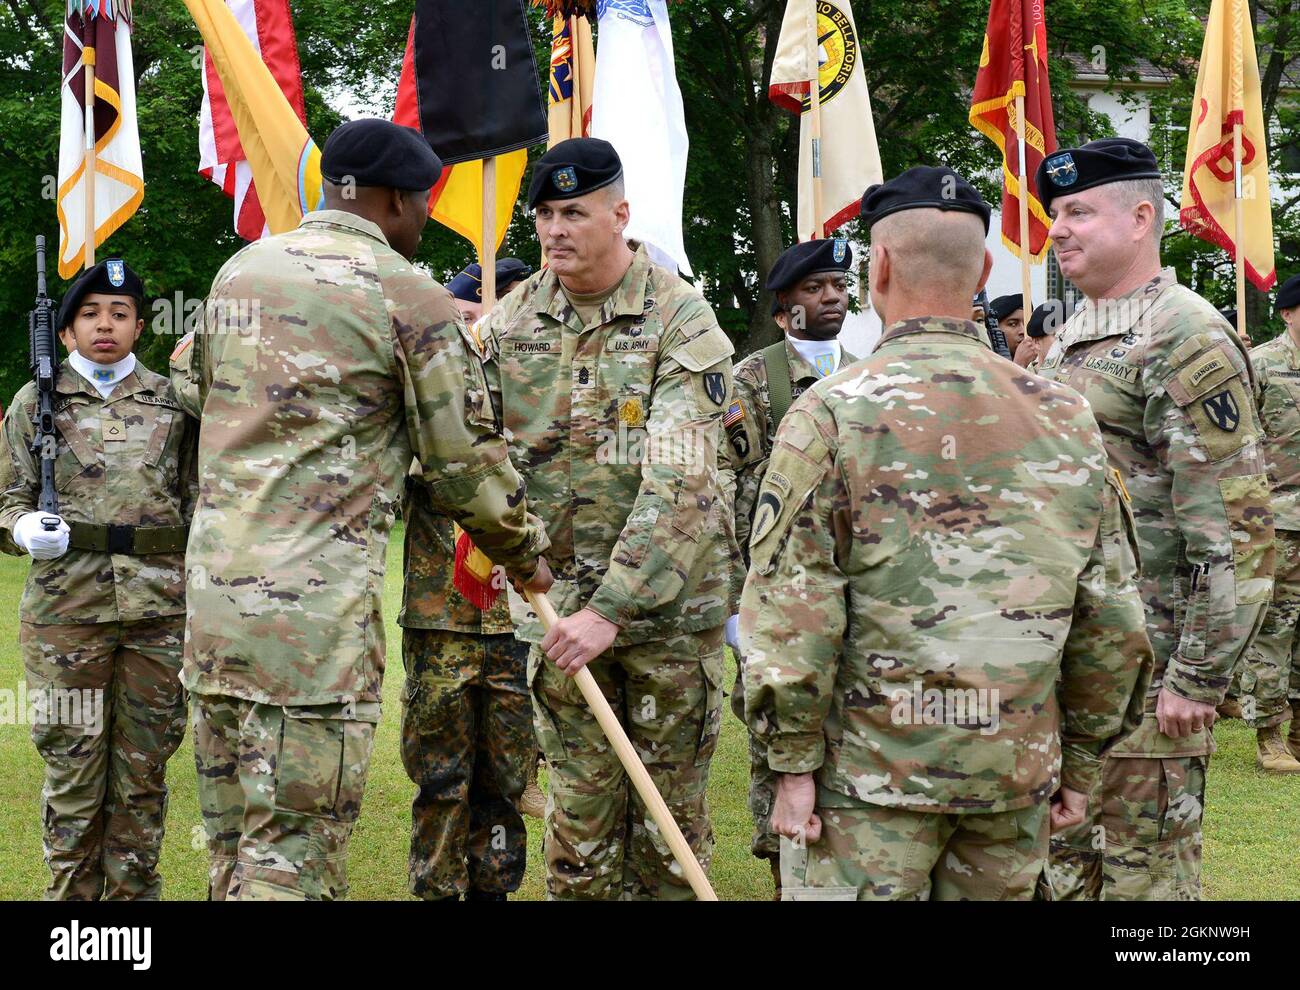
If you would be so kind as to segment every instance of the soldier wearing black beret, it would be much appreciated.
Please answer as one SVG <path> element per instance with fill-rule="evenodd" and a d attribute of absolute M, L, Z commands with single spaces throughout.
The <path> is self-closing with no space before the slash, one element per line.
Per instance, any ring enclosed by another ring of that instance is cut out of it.
<path fill-rule="evenodd" d="M 37 510 L 41 472 L 32 452 L 35 387 L 29 383 L 18 394 L 3 424 L 0 462 L 0 550 L 30 556 L 32 563 L 20 610 L 20 643 L 32 698 L 61 690 L 79 698 L 75 719 L 33 726 L 32 739 L 46 764 L 42 820 L 50 881 L 45 895 L 51 899 L 157 899 L 161 889 L 158 861 L 163 836 L 167 793 L 165 765 L 184 735 L 186 704 L 180 677 L 186 608 L 184 551 L 197 489 L 194 423 L 180 411 L 168 380 L 139 364 L 132 350 L 144 326 L 144 282 L 121 258 L 109 258 L 90 268 L 68 288 L 58 312 L 57 325 L 68 355 L 55 376 L 57 514 Z"/>
<path fill-rule="evenodd" d="M 1216 711 L 1266 606 L 1272 573 L 1270 502 L 1248 354 L 1213 305 L 1177 282 L 1173 268 L 1161 268 L 1165 186 L 1155 155 L 1144 144 L 1127 138 L 1108 138 L 1049 154 L 1036 172 L 1040 197 L 1053 220 L 1049 232 L 1061 271 L 1087 300 L 1062 327 L 1037 373 L 1083 393 L 1096 413 L 1109 461 L 1120 474 L 1130 497 L 1143 559 L 1139 584 L 1155 663 L 1140 725 L 1108 753 L 1081 822 L 1054 833 L 1048 877 L 1054 899 L 1192 900 L 1200 896 L 1201 820 Z M 1265 520 L 1248 541 L 1241 540 L 1240 519 Z"/>
<path fill-rule="evenodd" d="M 845 238 L 835 237 L 798 243 L 781 254 L 771 268 L 764 286 L 773 293 L 772 314 L 784 333 L 781 340 L 744 358 L 734 370 L 735 397 L 724 419 L 729 454 L 736 472 L 735 527 L 743 564 L 747 567 L 749 537 L 754 509 L 778 425 L 793 401 L 815 382 L 859 359 L 842 348 L 838 338 L 846 317 L 849 294 L 848 274 L 853 264 L 853 249 Z M 756 736 L 750 735 L 749 807 L 755 823 L 750 846 L 754 856 L 768 861 L 779 893 L 779 838 L 770 828 L 770 814 L 775 797 L 776 775 L 767 767 L 767 749 Z M 743 658 L 738 637 L 738 615 L 728 622 L 727 638 L 738 660 L 737 674 L 731 708 L 743 722 Z"/>
<path fill-rule="evenodd" d="M 457 305 L 467 324 L 472 325 L 482 314 L 482 268 L 477 262 L 469 265 L 454 277 L 447 285 L 447 289 L 457 301 Z M 502 298 L 532 274 L 532 267 L 515 258 L 501 258 L 495 264 L 497 297 Z"/>
<path fill-rule="evenodd" d="M 1005 335 L 1010 353 L 1014 356 L 1024 337 L 1024 319 L 1023 296 L 1019 293 L 998 296 L 989 303 L 992 316 L 997 320 L 999 327 Z"/>

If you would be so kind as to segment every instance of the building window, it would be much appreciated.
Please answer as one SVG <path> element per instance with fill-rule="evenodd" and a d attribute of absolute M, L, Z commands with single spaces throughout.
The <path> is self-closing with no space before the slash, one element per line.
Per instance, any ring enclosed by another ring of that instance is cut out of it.
<path fill-rule="evenodd" d="M 1062 301 L 1065 305 L 1065 314 L 1071 314 L 1083 300 L 1083 294 L 1061 273 L 1054 249 L 1049 251 L 1046 264 L 1047 290 L 1048 298 Z"/>

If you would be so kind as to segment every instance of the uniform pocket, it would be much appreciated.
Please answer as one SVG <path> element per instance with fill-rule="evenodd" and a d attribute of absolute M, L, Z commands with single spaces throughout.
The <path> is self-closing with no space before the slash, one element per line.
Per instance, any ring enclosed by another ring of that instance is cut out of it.
<path fill-rule="evenodd" d="M 282 719 L 280 744 L 276 768 L 275 809 L 289 813 L 349 822 L 358 818 L 375 726 L 368 722 L 294 715 L 287 709 Z"/>
<path fill-rule="evenodd" d="M 1269 483 L 1266 475 L 1260 474 L 1223 479 L 1218 483 L 1230 530 L 1234 559 L 1236 605 L 1270 602 L 1272 598 L 1274 563 L 1275 556 Z"/>
<path fill-rule="evenodd" d="M 706 654 L 700 659 L 705 683 L 705 695 L 695 762 L 697 766 L 706 765 L 711 759 L 716 749 L 721 727 L 724 672 L 724 661 L 721 649 Z"/>
<path fill-rule="evenodd" d="M 537 645 L 530 649 L 528 660 L 528 684 L 532 699 L 534 718 L 534 728 L 538 747 L 549 764 L 558 764 L 565 762 L 569 758 L 561 734 L 542 696 L 543 668 L 548 661 Z"/>

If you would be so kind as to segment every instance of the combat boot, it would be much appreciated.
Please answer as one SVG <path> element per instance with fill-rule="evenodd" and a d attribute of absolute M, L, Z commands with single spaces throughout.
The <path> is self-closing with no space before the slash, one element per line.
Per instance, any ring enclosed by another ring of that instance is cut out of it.
<path fill-rule="evenodd" d="M 518 802 L 518 809 L 521 814 L 538 819 L 545 819 L 546 798 L 538 785 L 538 761 L 534 759 L 529 770 L 526 786 Z"/>
<path fill-rule="evenodd" d="M 1216 710 L 1219 717 L 1223 719 L 1244 719 L 1243 711 L 1238 697 L 1227 696 L 1221 704 L 1217 706 Z"/>
<path fill-rule="evenodd" d="M 1282 774 L 1293 774 L 1300 773 L 1300 763 L 1292 754 L 1283 738 L 1280 724 L 1257 730 L 1257 767 L 1267 773 Z"/>
<path fill-rule="evenodd" d="M 1300 761 L 1300 700 L 1292 700 L 1291 705 L 1291 711 L 1292 715 L 1289 732 L 1287 738 L 1287 743 L 1293 756 Z"/>

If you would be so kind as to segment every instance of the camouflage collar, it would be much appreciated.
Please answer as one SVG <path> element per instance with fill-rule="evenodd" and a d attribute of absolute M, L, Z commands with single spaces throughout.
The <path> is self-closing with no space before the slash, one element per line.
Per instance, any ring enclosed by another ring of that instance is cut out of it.
<path fill-rule="evenodd" d="M 606 324 L 621 316 L 641 316 L 645 309 L 645 301 L 652 264 L 644 245 L 630 240 L 629 246 L 634 248 L 633 260 L 622 280 L 602 307 L 595 326 Z M 548 267 L 537 292 L 536 311 L 548 315 L 581 333 L 585 330 L 580 324 L 557 276 Z"/>
<path fill-rule="evenodd" d="M 1280 347 L 1285 354 L 1290 367 L 1294 370 L 1300 370 L 1300 346 L 1290 332 L 1284 328 L 1282 334 L 1277 338 Z"/>
<path fill-rule="evenodd" d="M 55 387 L 56 394 L 65 395 L 85 394 L 96 400 L 106 404 L 141 392 L 156 393 L 156 389 L 145 379 L 156 377 L 137 360 L 136 366 L 130 374 L 120 380 L 108 397 L 102 396 L 98 389 L 74 368 L 70 363 L 64 362 L 60 367 Z"/>
<path fill-rule="evenodd" d="M 1061 336 L 1066 347 L 1080 342 L 1091 341 L 1128 333 L 1138 324 L 1142 316 L 1163 291 L 1177 283 L 1175 269 L 1163 268 L 1157 276 L 1123 296 L 1108 299 L 1090 300 L 1062 327 Z"/>
<path fill-rule="evenodd" d="M 355 214 L 340 210 L 316 210 L 304 215 L 299 226 L 320 226 L 346 230 L 372 238 L 388 247 L 388 242 L 378 225 Z"/>
<path fill-rule="evenodd" d="M 979 326 L 973 321 L 946 317 L 919 317 L 892 324 L 885 328 L 872 351 L 879 351 L 883 346 L 903 337 L 921 333 L 942 335 L 959 338 L 968 343 L 972 341 L 988 348 L 987 339 Z"/>

